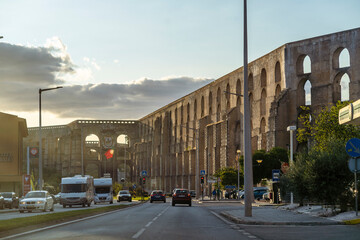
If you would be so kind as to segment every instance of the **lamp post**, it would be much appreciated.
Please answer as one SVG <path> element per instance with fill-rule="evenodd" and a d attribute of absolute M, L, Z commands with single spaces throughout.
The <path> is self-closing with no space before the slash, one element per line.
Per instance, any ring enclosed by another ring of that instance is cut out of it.
<path fill-rule="evenodd" d="M 290 167 L 292 167 L 293 163 L 293 132 L 296 131 L 296 126 L 291 125 L 293 126 L 287 126 L 287 131 L 290 131 Z M 291 192 L 290 199 L 292 205 L 293 203 L 293 192 Z"/>
<path fill-rule="evenodd" d="M 39 190 L 42 190 L 42 181 L 43 177 L 42 168 L 42 142 L 41 129 L 42 125 L 41 112 L 41 93 L 45 91 L 55 90 L 64 87 L 59 86 L 58 87 L 42 89 L 40 87 L 39 92 L 39 181 Z"/>

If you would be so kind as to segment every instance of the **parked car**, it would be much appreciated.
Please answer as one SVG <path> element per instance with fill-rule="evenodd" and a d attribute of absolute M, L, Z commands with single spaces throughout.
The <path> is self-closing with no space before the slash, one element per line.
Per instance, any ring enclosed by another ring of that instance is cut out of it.
<path fill-rule="evenodd" d="M 47 191 L 42 190 L 40 191 L 31 191 L 26 194 L 24 198 L 20 201 L 19 206 L 19 210 L 21 214 L 25 211 L 31 212 L 34 210 L 40 210 L 44 212 L 48 210 L 53 211 L 54 211 L 54 201 L 49 192 Z"/>
<path fill-rule="evenodd" d="M 5 208 L 5 204 L 4 197 L 0 196 L 0 209 L 4 209 Z"/>
<path fill-rule="evenodd" d="M 119 202 L 125 200 L 131 202 L 132 202 L 132 197 L 129 191 L 130 190 L 120 190 L 117 196 L 117 202 Z"/>
<path fill-rule="evenodd" d="M 56 202 L 56 203 L 60 203 L 61 205 L 60 201 L 61 197 L 61 192 L 57 193 L 56 195 L 54 195 Z"/>
<path fill-rule="evenodd" d="M 185 189 L 176 189 L 172 197 L 172 206 L 175 206 L 175 204 L 188 204 L 190 207 L 192 204 L 191 199 L 191 195 L 189 190 Z"/>
<path fill-rule="evenodd" d="M 155 190 L 151 192 L 150 201 L 151 204 L 154 201 L 164 201 L 162 202 L 166 203 L 166 196 L 162 190 Z"/>
<path fill-rule="evenodd" d="M 14 208 L 18 208 L 19 203 L 19 199 L 16 193 L 14 192 L 1 192 L 0 194 L 4 199 L 5 208 L 6 207 L 11 209 Z"/>
<path fill-rule="evenodd" d="M 194 190 L 190 190 L 190 194 L 192 198 L 195 198 L 196 196 L 196 191 Z"/>
<path fill-rule="evenodd" d="M 266 187 L 254 187 L 253 190 L 254 195 L 254 199 L 259 200 L 263 198 L 263 194 L 267 193 L 270 190 Z M 244 199 L 245 193 L 240 191 L 240 198 Z"/>

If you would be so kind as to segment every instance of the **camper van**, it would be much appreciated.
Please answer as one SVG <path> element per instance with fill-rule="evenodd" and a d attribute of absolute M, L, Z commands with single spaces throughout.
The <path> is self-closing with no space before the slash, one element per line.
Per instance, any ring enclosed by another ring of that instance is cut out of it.
<path fill-rule="evenodd" d="M 72 207 L 72 205 L 82 205 L 84 208 L 86 206 L 90 207 L 91 203 L 94 199 L 94 180 L 92 176 L 86 175 L 84 176 L 80 175 L 76 175 L 73 177 L 66 177 L 62 178 L 61 183 L 61 193 L 60 204 L 62 204 L 64 209 L 67 206 Z"/>
<path fill-rule="evenodd" d="M 112 178 L 95 178 L 94 181 L 95 196 L 94 197 L 94 204 L 106 202 L 108 202 L 111 204 L 113 204 L 113 193 L 112 182 Z"/>

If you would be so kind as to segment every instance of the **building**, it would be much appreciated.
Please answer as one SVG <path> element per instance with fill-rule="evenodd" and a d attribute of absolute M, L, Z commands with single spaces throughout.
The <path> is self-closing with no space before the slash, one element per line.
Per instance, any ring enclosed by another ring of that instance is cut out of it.
<path fill-rule="evenodd" d="M 23 164 L 23 160 L 25 156 L 23 156 L 23 138 L 28 136 L 27 124 L 25 119 L 12 115 L 0 112 L 0 192 L 9 191 L 17 192 L 20 196 L 22 193 L 22 177 L 24 172 Z"/>

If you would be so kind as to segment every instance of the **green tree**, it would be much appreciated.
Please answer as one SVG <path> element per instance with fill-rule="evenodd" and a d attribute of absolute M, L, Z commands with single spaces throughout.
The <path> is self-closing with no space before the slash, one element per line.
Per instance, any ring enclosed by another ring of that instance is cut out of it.
<path fill-rule="evenodd" d="M 221 179 L 221 184 L 219 185 L 223 188 L 227 185 L 233 185 L 237 186 L 238 173 L 237 169 L 230 167 L 225 167 L 220 169 L 213 175 Z M 243 179 L 243 175 L 241 171 L 239 173 L 240 179 Z M 241 181 L 240 182 L 241 184 Z"/>

